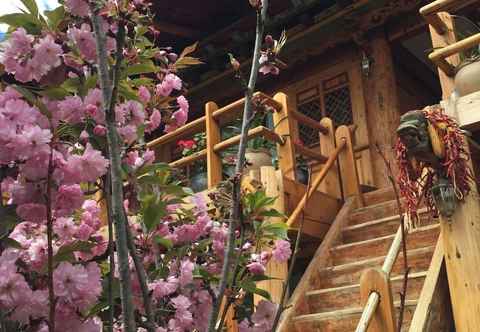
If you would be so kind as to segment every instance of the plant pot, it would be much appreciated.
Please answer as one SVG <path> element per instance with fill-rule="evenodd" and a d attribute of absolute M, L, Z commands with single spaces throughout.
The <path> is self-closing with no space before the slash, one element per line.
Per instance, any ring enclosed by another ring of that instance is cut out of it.
<path fill-rule="evenodd" d="M 195 192 L 200 192 L 207 189 L 208 185 L 207 174 L 207 172 L 200 172 L 202 173 L 197 173 L 190 177 L 190 185 L 191 189 Z"/>
<path fill-rule="evenodd" d="M 454 82 L 456 90 L 460 97 L 467 95 L 480 90 L 480 61 L 475 61 L 473 62 L 468 62 L 463 65 L 461 65 L 455 76 Z"/>
<path fill-rule="evenodd" d="M 252 170 L 256 170 L 263 166 L 273 166 L 272 161 L 272 155 L 268 149 L 253 149 L 247 148 L 246 150 L 245 157 L 248 165 L 244 168 L 246 173 Z"/>
<path fill-rule="evenodd" d="M 308 184 L 309 174 L 308 169 L 306 169 L 301 167 L 297 167 L 296 170 L 296 175 L 297 181 L 303 184 Z"/>

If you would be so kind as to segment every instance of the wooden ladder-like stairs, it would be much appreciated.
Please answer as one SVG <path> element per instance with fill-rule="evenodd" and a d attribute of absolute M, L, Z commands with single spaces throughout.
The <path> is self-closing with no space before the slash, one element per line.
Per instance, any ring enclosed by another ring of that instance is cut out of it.
<path fill-rule="evenodd" d="M 397 214 L 397 207 L 392 190 L 379 190 L 365 195 L 366 207 L 355 209 L 349 214 L 347 223 L 342 229 L 340 235 L 329 251 L 329 257 L 326 264 L 319 267 L 304 294 L 305 306 L 296 310 L 290 324 L 299 332 L 315 331 L 328 332 L 354 332 L 363 310 L 360 300 L 359 282 L 362 272 L 368 268 L 381 268 L 399 225 L 399 218 Z M 421 226 L 407 234 L 407 260 L 410 268 L 403 326 L 401 331 L 407 331 L 415 309 L 430 263 L 440 231 L 438 221 L 429 217 L 424 209 L 421 212 Z M 403 282 L 403 256 L 401 251 L 392 270 L 391 279 L 391 285 L 394 296 L 394 305 L 398 313 L 400 297 L 398 293 L 402 290 Z"/>

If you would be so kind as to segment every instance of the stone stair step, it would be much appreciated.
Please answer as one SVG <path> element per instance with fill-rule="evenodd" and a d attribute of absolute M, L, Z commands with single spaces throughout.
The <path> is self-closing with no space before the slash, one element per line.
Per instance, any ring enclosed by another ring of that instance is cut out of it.
<path fill-rule="evenodd" d="M 353 284 L 339 287 L 314 290 L 306 292 L 307 299 L 309 306 L 310 312 L 317 312 L 332 311 L 340 309 L 345 309 L 360 306 L 360 284 Z M 417 300 L 423 286 L 424 280 L 426 275 L 426 271 L 422 271 L 409 274 L 407 286 L 407 300 Z M 400 300 L 399 294 L 403 289 L 404 275 L 398 275 L 390 278 L 394 301 Z"/>
<path fill-rule="evenodd" d="M 390 247 L 395 236 L 395 234 L 385 236 L 346 244 L 338 245 L 330 249 L 333 265 L 339 265 L 354 261 L 376 257 L 380 255 L 386 255 Z M 434 245 L 436 243 L 440 229 L 439 224 L 434 224 L 417 228 L 409 233 L 407 237 L 407 250 Z"/>

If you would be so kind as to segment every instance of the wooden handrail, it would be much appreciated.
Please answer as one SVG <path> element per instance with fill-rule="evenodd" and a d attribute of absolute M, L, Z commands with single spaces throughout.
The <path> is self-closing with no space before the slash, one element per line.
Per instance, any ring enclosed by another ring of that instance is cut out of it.
<path fill-rule="evenodd" d="M 440 49 L 433 52 L 429 55 L 429 59 L 435 63 L 439 67 L 449 76 L 453 76 L 455 73 L 455 67 L 449 63 L 446 59 L 448 57 L 480 44 L 480 32 L 474 35 Z"/>
<path fill-rule="evenodd" d="M 283 144 L 283 139 L 273 131 L 267 128 L 262 126 L 258 126 L 248 131 L 248 139 L 252 138 L 262 136 L 266 139 L 276 143 Z M 214 146 L 214 151 L 219 152 L 237 144 L 240 142 L 241 135 L 237 135 L 219 143 Z"/>
<path fill-rule="evenodd" d="M 436 0 L 424 6 L 420 9 L 420 15 L 421 13 L 424 17 L 425 16 L 436 13 L 442 11 L 447 11 L 451 9 L 457 4 L 461 4 L 459 3 L 466 1 L 464 0 Z"/>
<path fill-rule="evenodd" d="M 217 110 L 213 114 L 213 118 L 220 124 L 224 124 L 234 120 L 236 115 L 241 112 L 241 107 L 245 102 L 245 97 L 240 99 Z M 281 104 L 269 96 L 261 92 L 255 92 L 253 97 L 260 97 L 265 100 L 267 105 L 273 108 L 278 111 L 282 108 Z"/>
<path fill-rule="evenodd" d="M 290 113 L 298 122 L 314 129 L 315 129 L 324 134 L 328 134 L 329 130 L 319 122 L 297 111 L 291 110 Z"/>
<path fill-rule="evenodd" d="M 174 168 L 177 167 L 182 167 L 191 164 L 196 161 L 203 159 L 205 159 L 207 155 L 206 148 L 202 150 L 194 153 L 194 154 L 184 157 L 168 164 L 172 167 Z"/>
<path fill-rule="evenodd" d="M 378 307 L 380 300 L 380 295 L 377 291 L 372 291 L 369 296 L 361 317 L 357 326 L 355 332 L 366 332 L 375 313 Z M 390 275 L 394 264 L 397 258 L 401 248 L 402 242 L 402 226 L 399 226 L 391 246 L 390 247 L 382 267 L 382 270 L 389 279 Z"/>
<path fill-rule="evenodd" d="M 326 176 L 328 172 L 333 165 L 339 154 L 346 145 L 346 140 L 343 140 L 336 148 L 328 158 L 324 166 L 312 184 L 309 190 L 304 195 L 298 204 L 295 209 L 291 214 L 286 223 L 289 227 L 292 226 L 295 221 L 298 217 L 305 206 L 309 198 L 317 189 L 320 184 Z"/>
<path fill-rule="evenodd" d="M 205 130 L 206 124 L 205 119 L 205 115 L 199 118 L 188 123 L 172 132 L 170 132 L 162 136 L 151 141 L 146 144 L 148 148 L 153 148 L 158 145 L 167 144 L 187 136 L 190 136 L 203 130 Z"/>
<path fill-rule="evenodd" d="M 299 143 L 294 143 L 296 151 L 297 152 L 304 156 L 309 157 L 319 162 L 320 163 L 325 163 L 328 159 L 328 158 L 319 153 L 316 152 L 311 149 L 308 148 Z"/>

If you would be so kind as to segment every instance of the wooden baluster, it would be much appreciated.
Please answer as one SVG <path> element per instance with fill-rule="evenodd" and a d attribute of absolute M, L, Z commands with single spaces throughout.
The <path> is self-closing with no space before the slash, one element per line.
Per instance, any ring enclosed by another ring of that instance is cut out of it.
<path fill-rule="evenodd" d="M 320 138 L 320 151 L 323 156 L 329 157 L 332 152 L 335 151 L 335 132 L 333 123 L 331 119 L 327 117 L 323 117 L 320 122 L 321 125 L 328 129 L 327 133 L 319 132 Z M 328 173 L 324 181 L 319 186 L 320 191 L 328 194 L 336 198 L 341 198 L 341 186 L 339 178 L 338 168 L 338 164 L 336 161 L 335 163 L 328 172 Z M 324 165 L 320 166 L 324 168 Z"/>
<path fill-rule="evenodd" d="M 294 180 L 296 179 L 295 171 L 296 169 L 296 158 L 294 142 L 297 138 L 295 134 L 294 121 L 293 117 L 289 115 L 287 95 L 283 93 L 276 93 L 273 99 L 281 104 L 282 108 L 273 114 L 274 129 L 277 134 L 284 139 L 284 144 L 277 144 L 277 151 L 279 167 L 285 177 Z"/>
<path fill-rule="evenodd" d="M 222 179 L 222 161 L 220 155 L 214 151 L 214 146 L 221 141 L 221 134 L 219 125 L 217 121 L 213 118 L 213 114 L 219 107 L 213 102 L 209 102 L 205 104 L 206 126 L 206 139 L 207 161 L 207 169 L 208 187 L 209 189 L 215 187 Z"/>
<path fill-rule="evenodd" d="M 335 136 L 337 145 L 339 145 L 342 140 L 346 140 L 345 148 L 342 150 L 339 156 L 339 160 L 341 179 L 344 199 L 345 198 L 356 195 L 359 206 L 364 206 L 364 203 L 359 182 L 359 178 L 354 155 L 352 136 L 350 129 L 346 126 L 343 125 L 337 128 Z"/>
<path fill-rule="evenodd" d="M 367 303 L 371 293 L 376 292 L 379 296 L 380 299 L 377 307 L 373 315 L 367 330 L 369 332 L 395 332 L 396 328 L 395 310 L 393 304 L 393 298 L 391 288 L 390 281 L 386 273 L 379 269 L 375 269 L 371 268 L 363 272 L 360 281 L 360 291 L 361 305 L 365 306 Z M 369 308 L 365 308 L 367 311 Z"/>

